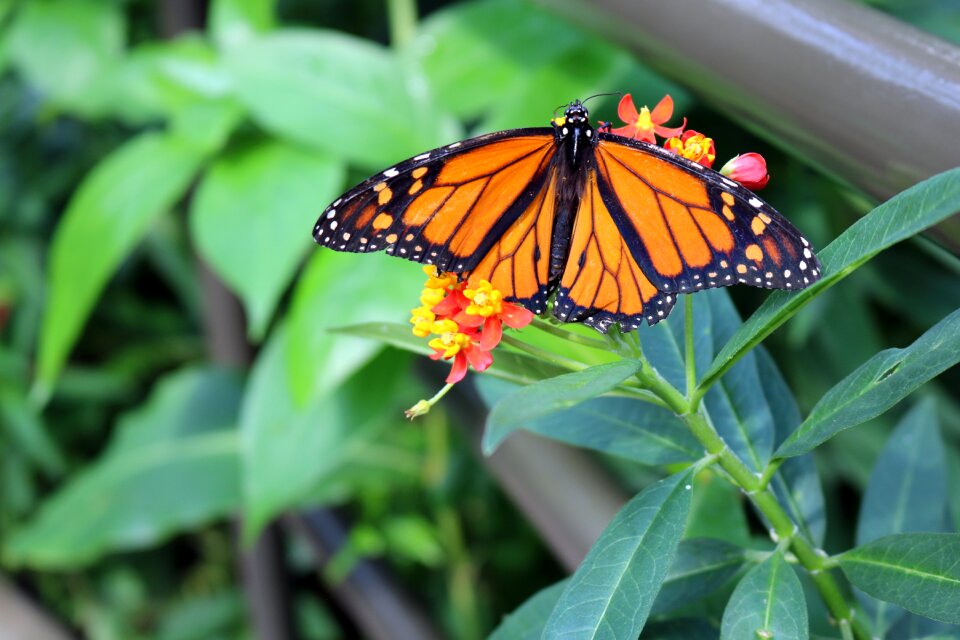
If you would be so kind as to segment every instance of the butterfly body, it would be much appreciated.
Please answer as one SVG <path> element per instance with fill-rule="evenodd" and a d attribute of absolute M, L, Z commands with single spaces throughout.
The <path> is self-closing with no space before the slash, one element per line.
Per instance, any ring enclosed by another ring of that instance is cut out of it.
<path fill-rule="evenodd" d="M 739 283 L 766 288 L 801 289 L 820 278 L 820 266 L 808 242 L 787 220 L 745 188 L 718 173 L 654 145 L 593 129 L 584 105 L 575 100 L 549 128 L 520 129 L 484 135 L 426 152 L 377 174 L 343 195 L 323 211 L 313 231 L 317 243 L 340 251 L 367 252 L 380 250 L 474 280 L 487 279 L 510 301 L 519 302 L 535 313 L 545 313 L 549 297 L 555 296 L 553 314 L 562 321 L 580 321 L 604 332 L 616 322 L 624 331 L 635 329 L 643 319 L 652 325 L 668 316 L 678 294 Z"/>

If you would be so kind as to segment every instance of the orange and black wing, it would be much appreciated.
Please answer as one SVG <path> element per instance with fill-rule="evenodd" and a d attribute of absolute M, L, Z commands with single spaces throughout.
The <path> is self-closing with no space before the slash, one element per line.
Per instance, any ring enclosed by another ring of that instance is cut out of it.
<path fill-rule="evenodd" d="M 635 330 L 645 317 L 651 325 L 666 317 L 674 305 L 675 297 L 671 294 L 660 291 L 646 276 L 635 257 L 635 253 L 621 234 L 614 217 L 602 195 L 597 172 L 590 168 L 573 226 L 567 260 L 558 288 L 554 313 L 562 321 L 583 323 L 605 333 L 612 324 L 619 323 L 623 331 Z"/>
<path fill-rule="evenodd" d="M 802 289 L 820 278 L 820 265 L 809 243 L 789 221 L 747 189 L 720 174 L 656 146 L 610 134 L 601 134 L 594 151 L 600 194 L 626 244 L 640 269 L 657 289 L 670 295 L 670 302 L 675 294 L 740 283 L 764 288 Z M 655 313 L 653 322 L 661 318 Z"/>
<path fill-rule="evenodd" d="M 456 143 L 417 156 L 373 176 L 336 200 L 322 213 L 313 230 L 316 243 L 339 251 L 356 252 L 381 251 L 420 263 L 437 265 L 438 270 L 466 274 L 474 271 L 501 284 L 505 294 L 513 292 L 513 299 L 530 302 L 535 296 L 542 307 L 545 303 L 546 276 L 533 267 L 541 254 L 549 254 L 549 235 L 544 235 L 539 212 L 554 205 L 545 194 L 553 188 L 551 178 L 556 146 L 552 129 L 534 128 L 495 133 Z"/>

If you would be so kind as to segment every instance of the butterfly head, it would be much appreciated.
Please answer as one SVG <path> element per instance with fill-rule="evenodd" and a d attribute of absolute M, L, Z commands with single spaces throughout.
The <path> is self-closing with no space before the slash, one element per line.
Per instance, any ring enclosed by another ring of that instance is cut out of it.
<path fill-rule="evenodd" d="M 562 131 L 564 127 L 571 128 L 582 128 L 589 127 L 589 113 L 586 108 L 580 100 L 575 100 L 565 108 L 563 116 L 555 117 L 551 122 L 555 128 Z"/>
<path fill-rule="evenodd" d="M 589 112 L 580 100 L 575 100 L 566 107 L 563 116 L 554 118 L 551 122 L 553 126 L 558 143 L 562 143 L 567 150 L 571 164 L 575 166 L 579 163 L 579 159 L 583 154 L 579 152 L 593 137 L 593 129 L 589 120 Z"/>

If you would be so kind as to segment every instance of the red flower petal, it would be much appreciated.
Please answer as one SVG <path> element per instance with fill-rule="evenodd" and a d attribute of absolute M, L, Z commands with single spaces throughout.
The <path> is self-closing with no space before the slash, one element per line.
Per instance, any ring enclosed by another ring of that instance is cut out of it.
<path fill-rule="evenodd" d="M 660 101 L 651 112 L 651 120 L 656 124 L 661 124 L 667 121 L 673 116 L 674 104 L 671 96 L 667 93 Z"/>
<path fill-rule="evenodd" d="M 431 309 L 436 316 L 453 317 L 460 311 L 460 307 L 457 302 L 456 298 L 452 295 L 448 295 L 443 300 Z"/>
<path fill-rule="evenodd" d="M 631 125 L 637 121 L 639 115 L 633 101 L 632 96 L 628 93 L 622 97 L 618 105 L 618 117 L 625 123 Z M 615 129 L 613 133 L 617 133 Z M 622 136 L 626 134 L 618 134 Z"/>
<path fill-rule="evenodd" d="M 469 361 L 471 366 L 477 371 L 480 372 L 484 371 L 492 365 L 493 361 L 493 357 L 490 353 L 479 348 L 472 348 L 467 350 L 466 357 Z"/>
<path fill-rule="evenodd" d="M 459 351 L 455 356 L 451 370 L 446 380 L 446 384 L 454 384 L 462 380 L 465 376 L 468 370 L 468 363 L 466 354 L 462 351 Z"/>
<path fill-rule="evenodd" d="M 662 126 L 658 124 L 655 124 L 654 129 L 657 135 L 667 138 L 679 136 L 683 131 L 686 126 L 687 121 L 684 117 L 683 123 L 678 127 L 671 128 Z"/>
<path fill-rule="evenodd" d="M 480 327 L 484 322 L 484 317 L 477 315 L 472 315 L 468 314 L 464 311 L 457 313 L 454 319 L 460 326 L 463 329 L 474 329 Z"/>
<path fill-rule="evenodd" d="M 500 342 L 502 337 L 502 324 L 500 319 L 495 316 L 488 317 L 483 325 L 483 330 L 480 338 L 479 349 L 486 351 L 490 351 L 496 347 Z"/>
<path fill-rule="evenodd" d="M 634 125 L 629 125 L 610 130 L 610 133 L 628 138 L 635 139 L 647 140 L 648 135 L 639 135 L 644 134 L 648 132 L 643 132 Z M 652 133 L 648 136 L 652 138 Z"/>
<path fill-rule="evenodd" d="M 520 329 L 530 324 L 534 318 L 534 314 L 521 306 L 511 303 L 503 303 L 502 306 L 501 318 L 504 324 L 513 329 Z"/>

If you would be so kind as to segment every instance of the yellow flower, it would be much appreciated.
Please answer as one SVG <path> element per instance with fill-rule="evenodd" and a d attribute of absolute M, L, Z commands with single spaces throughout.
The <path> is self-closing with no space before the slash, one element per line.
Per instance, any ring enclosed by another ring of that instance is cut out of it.
<path fill-rule="evenodd" d="M 409 322 L 414 325 L 412 331 L 415 336 L 422 338 L 426 337 L 431 334 L 433 325 L 436 319 L 435 315 L 431 310 L 431 306 L 422 306 L 412 310 L 412 316 Z"/>
<path fill-rule="evenodd" d="M 456 274 L 450 273 L 439 274 L 437 267 L 433 265 L 425 265 L 423 268 L 424 273 L 429 277 L 425 284 L 425 288 L 443 291 L 458 283 L 458 278 Z"/>
<path fill-rule="evenodd" d="M 457 323 L 449 319 L 435 321 L 431 329 L 433 333 L 439 336 L 429 342 L 429 346 L 438 351 L 443 351 L 443 358 L 450 358 L 454 356 L 463 348 L 469 345 L 471 341 L 469 336 L 459 331 L 460 327 Z"/>
<path fill-rule="evenodd" d="M 444 289 L 430 288 L 425 288 L 422 292 L 420 299 L 421 304 L 431 309 L 442 301 L 448 292 Z"/>
<path fill-rule="evenodd" d="M 469 315 L 477 315 L 485 318 L 502 313 L 502 294 L 499 290 L 495 289 L 489 281 L 485 280 L 481 280 L 478 286 L 474 289 L 468 289 L 464 290 L 464 296 L 471 300 L 471 304 L 467 307 L 466 312 Z"/>

